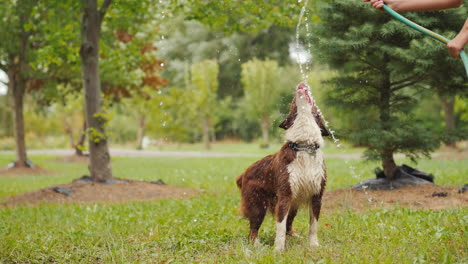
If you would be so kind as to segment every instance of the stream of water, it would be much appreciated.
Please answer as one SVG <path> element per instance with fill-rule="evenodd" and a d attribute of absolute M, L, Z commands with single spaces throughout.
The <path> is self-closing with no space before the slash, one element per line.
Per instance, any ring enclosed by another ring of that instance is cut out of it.
<path fill-rule="evenodd" d="M 296 58 L 302 77 L 302 81 L 306 83 L 309 88 L 310 92 L 313 98 L 312 88 L 311 88 L 307 81 L 309 78 L 309 72 L 310 68 L 309 66 L 310 62 L 302 57 L 300 57 L 304 55 L 302 51 L 304 46 L 308 47 L 307 48 L 307 52 L 311 52 L 311 42 L 307 40 L 307 45 L 302 44 L 300 40 L 300 32 L 301 26 L 303 19 L 305 22 L 306 35 L 308 38 L 311 34 L 309 27 L 308 11 L 307 8 L 309 0 L 298 0 L 298 4 L 301 4 L 301 2 L 304 2 L 300 12 L 299 18 L 296 27 L 296 51 L 295 49 Z M 331 136 L 333 141 L 337 148 L 341 148 L 341 144 L 339 139 L 335 137 L 335 131 L 329 126 L 329 122 L 324 118 L 320 109 L 318 105 L 316 104 L 317 109 L 320 116 L 324 121 L 325 125 Z M 357 173 L 356 169 L 353 165 L 349 164 L 347 160 L 344 161 L 349 168 L 350 172 L 354 178 L 359 179 L 361 178 L 361 174 Z"/>

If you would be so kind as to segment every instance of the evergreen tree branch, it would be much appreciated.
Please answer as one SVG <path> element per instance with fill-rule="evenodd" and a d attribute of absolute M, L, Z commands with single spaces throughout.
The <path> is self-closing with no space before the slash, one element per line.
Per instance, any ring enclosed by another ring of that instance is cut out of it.
<path fill-rule="evenodd" d="M 393 86 L 391 89 L 392 92 L 395 92 L 404 88 L 408 86 L 410 86 L 420 82 L 422 78 L 418 78 L 412 81 L 408 81 L 396 86 Z"/>
<path fill-rule="evenodd" d="M 417 75 L 412 75 L 412 76 L 402 79 L 398 81 L 396 81 L 391 83 L 392 86 L 397 85 L 399 85 L 405 82 L 407 82 L 416 78 L 417 77 L 419 76 Z"/>
<path fill-rule="evenodd" d="M 359 61 L 367 65 L 376 70 L 380 72 L 383 72 L 381 68 L 369 62 L 369 61 L 362 58 L 359 58 Z"/>

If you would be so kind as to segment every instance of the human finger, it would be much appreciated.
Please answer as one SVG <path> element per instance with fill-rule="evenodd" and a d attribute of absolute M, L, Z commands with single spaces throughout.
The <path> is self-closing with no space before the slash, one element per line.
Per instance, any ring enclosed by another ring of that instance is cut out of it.
<path fill-rule="evenodd" d="M 381 9 L 382 8 L 384 4 L 383 0 L 371 0 L 371 6 L 377 9 Z"/>

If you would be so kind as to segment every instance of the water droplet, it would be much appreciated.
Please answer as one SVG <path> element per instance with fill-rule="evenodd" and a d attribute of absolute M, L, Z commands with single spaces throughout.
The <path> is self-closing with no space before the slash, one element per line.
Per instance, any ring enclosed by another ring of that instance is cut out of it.
<path fill-rule="evenodd" d="M 164 67 L 164 63 L 160 63 L 160 66 L 163 67 Z"/>

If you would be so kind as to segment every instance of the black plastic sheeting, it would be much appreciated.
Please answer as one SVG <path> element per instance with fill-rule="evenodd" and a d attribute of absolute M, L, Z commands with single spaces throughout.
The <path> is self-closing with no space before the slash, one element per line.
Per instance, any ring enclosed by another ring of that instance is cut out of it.
<path fill-rule="evenodd" d="M 397 170 L 392 181 L 388 180 L 381 169 L 375 169 L 376 179 L 367 180 L 353 186 L 354 190 L 389 190 L 401 188 L 407 186 L 414 186 L 428 184 L 433 184 L 434 180 L 434 176 L 430 174 L 420 171 L 411 167 L 407 165 L 404 165 L 397 167 Z"/>

